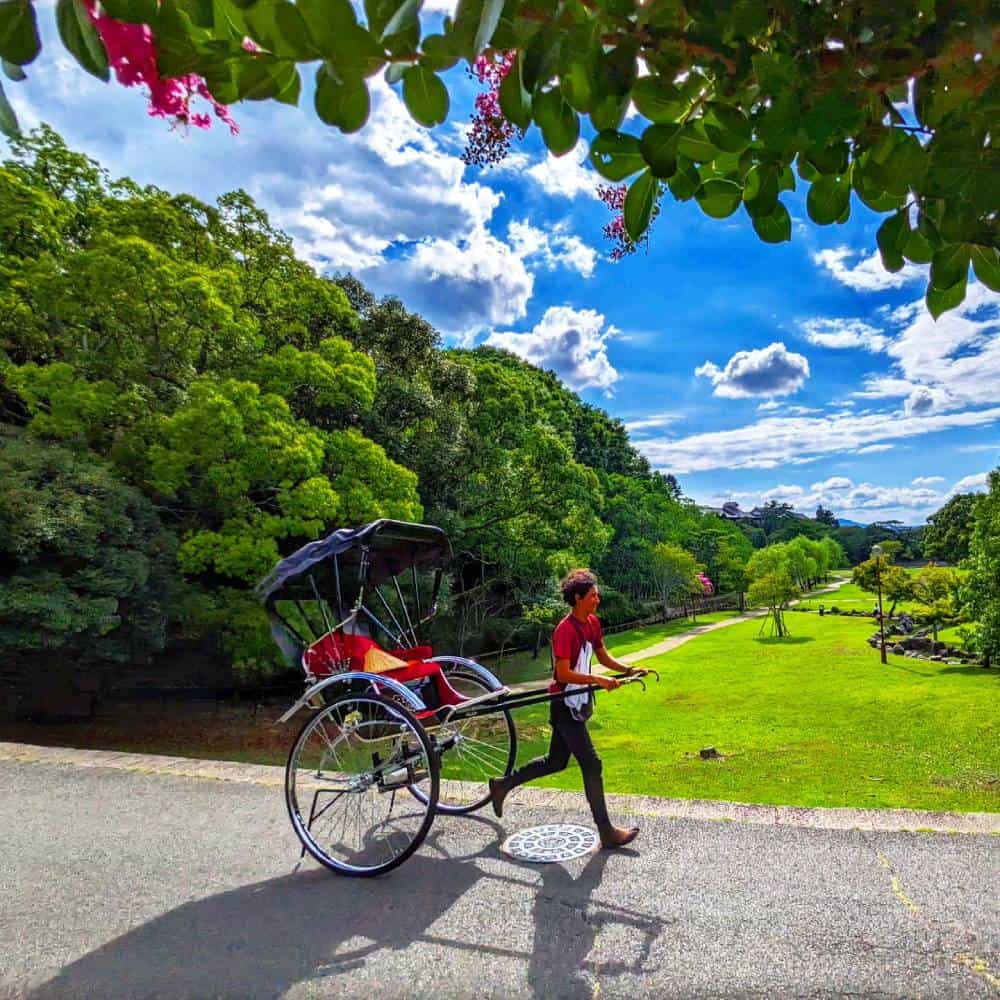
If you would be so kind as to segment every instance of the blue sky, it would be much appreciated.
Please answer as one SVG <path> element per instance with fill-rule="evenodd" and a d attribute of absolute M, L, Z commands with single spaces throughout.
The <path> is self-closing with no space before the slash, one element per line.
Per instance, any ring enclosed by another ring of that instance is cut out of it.
<path fill-rule="evenodd" d="M 647 250 L 614 264 L 601 231 L 611 214 L 596 198 L 597 175 L 582 162 L 584 149 L 557 160 L 546 153 L 533 130 L 498 169 L 467 169 L 459 159 L 477 85 L 456 68 L 450 120 L 431 133 L 412 123 L 397 94 L 379 80 L 373 85 L 373 116 L 364 132 L 347 138 L 317 121 L 308 82 L 299 108 L 251 104 L 233 109 L 242 133 L 235 138 L 218 122 L 208 131 L 179 132 L 146 115 L 142 92 L 100 83 L 81 71 L 55 41 L 51 6 L 40 11 L 45 49 L 24 83 L 5 86 L 25 128 L 46 120 L 72 144 L 118 174 L 210 200 L 233 188 L 245 188 L 295 240 L 298 251 L 321 271 L 352 271 L 379 294 L 394 294 L 437 325 L 449 343 L 502 345 L 558 374 L 583 397 L 627 422 L 634 442 L 656 468 L 676 473 L 686 493 L 704 504 L 734 499 L 747 507 L 773 497 L 811 512 L 820 501 L 839 515 L 863 522 L 893 517 L 916 525 L 955 492 L 980 489 L 1000 458 L 1000 296 L 972 282 L 965 305 L 935 323 L 922 305 L 926 269 L 911 266 L 895 276 L 884 271 L 874 250 L 878 218 L 855 200 L 846 225 L 820 228 L 806 220 L 804 183 L 785 199 L 794 220 L 792 243 L 771 247 L 758 241 L 743 211 L 720 223 L 666 195 Z"/>

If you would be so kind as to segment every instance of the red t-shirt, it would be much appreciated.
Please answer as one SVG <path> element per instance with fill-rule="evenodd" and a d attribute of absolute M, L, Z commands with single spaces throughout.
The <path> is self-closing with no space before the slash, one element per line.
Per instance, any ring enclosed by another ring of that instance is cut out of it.
<path fill-rule="evenodd" d="M 577 661 L 585 641 L 589 641 L 595 652 L 604 647 L 602 629 L 597 616 L 590 615 L 585 623 L 578 622 L 570 613 L 555 628 L 552 638 L 552 651 L 554 660 L 565 659 L 570 660 L 570 668 L 575 670 Z"/>

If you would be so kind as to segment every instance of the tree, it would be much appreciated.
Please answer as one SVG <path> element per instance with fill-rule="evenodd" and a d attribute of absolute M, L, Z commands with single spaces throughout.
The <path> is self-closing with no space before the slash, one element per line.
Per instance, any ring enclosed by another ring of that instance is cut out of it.
<path fill-rule="evenodd" d="M 666 612 L 671 603 L 684 601 L 689 597 L 703 594 L 703 587 L 697 576 L 703 568 L 691 554 L 677 545 L 663 542 L 651 547 L 651 566 L 656 586 Z"/>
<path fill-rule="evenodd" d="M 111 465 L 91 455 L 17 436 L 0 435 L 0 616 L 0 644 L 4 650 L 5 665 L 51 674 L 63 665 L 79 672 L 95 673 L 102 684 L 109 665 L 146 662 L 164 647 L 179 581 L 172 562 L 176 541 L 164 528 L 154 506 L 135 489 L 121 482 Z"/>
<path fill-rule="evenodd" d="M 769 627 L 770 635 L 780 638 L 787 637 L 789 631 L 784 619 L 784 610 L 790 601 L 801 593 L 788 571 L 779 570 L 774 572 L 767 572 L 751 579 L 748 595 L 750 605 L 767 607 L 768 613 L 761 625 L 761 634 Z"/>
<path fill-rule="evenodd" d="M 450 107 L 448 87 L 438 74 L 463 60 L 473 68 L 481 56 L 506 66 L 489 114 L 499 139 L 536 124 L 548 149 L 559 156 L 576 147 L 584 114 L 595 132 L 590 159 L 597 173 L 615 184 L 634 177 L 623 203 L 623 227 L 633 244 L 641 241 L 664 189 L 680 200 L 694 199 L 710 218 L 727 218 L 743 205 L 762 241 L 790 240 L 791 220 L 780 193 L 808 182 L 807 213 L 819 225 L 836 224 L 849 218 L 852 192 L 873 211 L 889 214 L 876 235 L 884 265 L 895 272 L 908 261 L 932 264 L 926 303 L 935 317 L 963 300 L 970 265 L 989 288 L 1000 288 L 994 190 L 1000 155 L 988 138 L 996 113 L 995 75 L 1000 58 L 988 0 L 966 0 L 945 9 L 910 0 L 902 4 L 762 2 L 754 0 L 732 5 L 664 3 L 595 5 L 575 0 L 557 8 L 536 9 L 525 1 L 464 0 L 439 31 L 423 36 L 418 3 L 393 0 L 366 5 L 363 25 L 351 7 L 331 11 L 313 3 L 226 4 L 224 16 L 174 3 L 61 1 L 57 11 L 63 42 L 86 70 L 106 81 L 112 69 L 125 84 L 144 82 L 151 92 L 151 112 L 203 127 L 209 116 L 190 109 L 197 94 L 232 124 L 224 105 L 251 97 L 297 104 L 301 87 L 298 64 L 318 61 L 314 102 L 319 118 L 346 133 L 363 128 L 371 112 L 367 78 L 384 69 L 416 121 L 430 128 L 445 121 Z M 34 3 L 3 4 L 0 54 L 17 80 L 41 50 Z M 0 91 L 0 127 L 16 133 L 15 113 Z M 913 83 L 913 108 L 900 111 Z M 625 119 L 631 105 L 642 117 Z"/>
<path fill-rule="evenodd" d="M 992 471 L 988 478 L 988 492 L 976 503 L 968 561 L 970 572 L 962 591 L 963 604 L 971 619 L 977 623 L 973 640 L 978 649 L 987 656 L 987 662 L 1000 658 L 1000 469 Z"/>
<path fill-rule="evenodd" d="M 969 546 L 974 524 L 975 508 L 981 494 L 969 493 L 955 495 L 942 508 L 927 518 L 928 524 L 923 536 L 923 552 L 930 559 L 940 560 L 956 565 L 969 556 Z"/>
<path fill-rule="evenodd" d="M 825 508 L 821 504 L 816 508 L 815 517 L 816 521 L 834 528 L 840 524 L 831 511 Z"/>
<path fill-rule="evenodd" d="M 790 569 L 792 554 L 787 543 L 774 545 L 755 551 L 748 564 L 747 571 L 750 581 L 748 600 L 753 605 L 766 607 L 769 611 L 761 625 L 761 634 L 768 628 L 771 635 L 781 638 L 789 634 L 784 618 L 784 611 L 789 602 L 802 592 Z"/>
<path fill-rule="evenodd" d="M 891 554 L 885 552 L 883 555 L 869 559 L 855 567 L 852 573 L 852 582 L 869 593 L 877 594 L 880 585 L 883 598 L 892 602 L 886 617 L 891 618 L 899 601 L 912 599 L 912 577 L 903 569 L 893 564 Z"/>
<path fill-rule="evenodd" d="M 960 580 L 954 571 L 931 564 L 923 568 L 912 581 L 911 588 L 912 598 L 926 609 L 926 614 L 932 625 L 934 642 L 937 641 L 939 627 L 955 617 L 958 604 L 957 599 Z"/>

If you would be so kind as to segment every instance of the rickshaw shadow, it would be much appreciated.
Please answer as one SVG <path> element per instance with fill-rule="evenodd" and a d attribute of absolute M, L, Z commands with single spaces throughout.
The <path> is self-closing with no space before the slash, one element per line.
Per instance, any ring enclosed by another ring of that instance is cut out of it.
<path fill-rule="evenodd" d="M 623 923 L 646 934 L 645 956 L 664 920 L 589 900 L 600 883 L 610 852 L 593 854 L 577 877 L 558 865 L 496 867 L 499 824 L 473 817 L 492 836 L 473 853 L 455 855 L 436 837 L 428 837 L 423 849 L 387 877 L 361 881 L 335 877 L 324 870 L 311 869 L 262 881 L 183 904 L 110 941 L 72 963 L 30 994 L 32 998 L 146 996 L 282 996 L 298 983 L 327 978 L 334 991 L 355 987 L 337 979 L 348 974 L 362 974 L 364 987 L 377 987 L 386 968 L 403 975 L 393 964 L 372 964 L 372 960 L 420 941 L 453 952 L 476 952 L 484 962 L 515 960 L 528 963 L 527 980 L 534 996 L 576 995 L 597 935 L 610 922 Z M 534 940 L 530 949 L 483 944 L 435 933 L 429 930 L 482 879 L 515 883 L 533 891 Z M 637 969 L 634 963 L 600 965 L 601 976 Z M 384 983 L 388 993 L 397 993 L 400 984 Z"/>

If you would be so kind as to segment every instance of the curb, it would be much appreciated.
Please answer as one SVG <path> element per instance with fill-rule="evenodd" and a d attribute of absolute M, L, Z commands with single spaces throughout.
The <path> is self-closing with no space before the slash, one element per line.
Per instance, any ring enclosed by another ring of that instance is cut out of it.
<path fill-rule="evenodd" d="M 702 800 L 688 800 L 611 793 L 607 797 L 610 811 L 635 817 L 738 823 L 820 830 L 852 830 L 876 832 L 910 832 L 1000 836 L 1000 813 L 966 813 L 897 809 L 828 808 L 763 805 Z M 225 781 L 279 788 L 284 785 L 284 767 L 110 751 L 52 747 L 0 742 L 0 762 L 112 769 L 155 775 Z M 523 787 L 516 790 L 510 806 L 565 812 L 588 812 L 582 793 L 551 789 Z M 480 793 L 469 788 L 470 801 Z"/>

